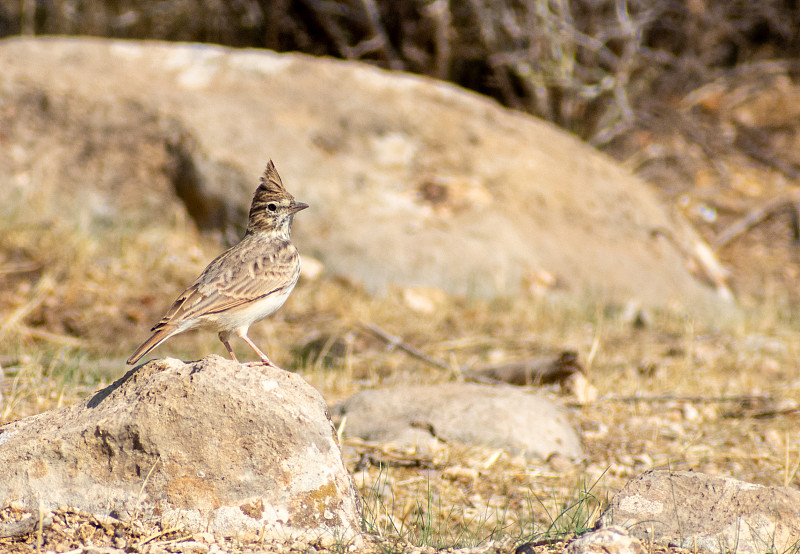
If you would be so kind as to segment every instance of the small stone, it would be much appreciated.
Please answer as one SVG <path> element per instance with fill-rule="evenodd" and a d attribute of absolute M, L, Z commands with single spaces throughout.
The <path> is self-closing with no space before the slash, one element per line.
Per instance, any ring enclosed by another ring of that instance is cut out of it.
<path fill-rule="evenodd" d="M 314 281 L 320 277 L 324 270 L 324 264 L 317 259 L 307 255 L 302 255 L 301 275 L 305 280 Z"/>
<path fill-rule="evenodd" d="M 780 432 L 773 428 L 769 428 L 764 433 L 764 442 L 766 443 L 776 451 L 781 452 L 784 450 L 785 446 L 784 436 Z"/>
<path fill-rule="evenodd" d="M 205 543 L 210 545 L 215 543 L 215 539 L 213 534 L 208 532 L 200 532 L 202 533 L 197 533 L 193 535 L 193 539 L 196 541 Z"/>
<path fill-rule="evenodd" d="M 772 358 L 765 358 L 761 363 L 760 369 L 762 374 L 766 377 L 779 377 L 782 369 L 780 363 L 776 360 Z"/>
<path fill-rule="evenodd" d="M 402 294 L 405 305 L 414 311 L 423 314 L 431 314 L 435 312 L 437 308 L 445 302 L 447 298 L 446 293 L 440 289 L 432 287 L 418 287 L 414 288 L 404 288 Z"/>
<path fill-rule="evenodd" d="M 565 554 L 646 554 L 647 550 L 637 538 L 631 536 L 627 530 L 621 527 L 613 526 L 585 534 L 570 542 L 565 550 Z"/>
<path fill-rule="evenodd" d="M 699 420 L 701 416 L 699 411 L 693 404 L 689 403 L 684 403 L 682 407 L 682 416 L 684 420 L 691 422 L 695 422 Z"/>
<path fill-rule="evenodd" d="M 576 399 L 579 403 L 586 404 L 594 403 L 599 398 L 599 391 L 588 380 L 583 373 L 574 373 L 567 378 L 563 385 L 564 389 L 574 395 Z"/>
<path fill-rule="evenodd" d="M 557 454 L 553 454 L 547 458 L 547 462 L 557 473 L 562 474 L 567 473 L 573 470 L 574 466 L 572 462 L 568 459 L 564 457 Z"/>
<path fill-rule="evenodd" d="M 525 543 L 518 546 L 515 550 L 514 554 L 535 554 L 535 551 L 533 547 L 532 543 Z"/>
<path fill-rule="evenodd" d="M 210 551 L 210 546 L 206 544 L 201 542 L 191 541 L 180 542 L 179 545 L 181 554 L 208 554 Z"/>
<path fill-rule="evenodd" d="M 459 466 L 451 466 L 444 469 L 442 473 L 442 478 L 452 481 L 456 481 L 468 484 L 477 480 L 479 476 L 479 471 L 474 468 L 470 468 Z"/>

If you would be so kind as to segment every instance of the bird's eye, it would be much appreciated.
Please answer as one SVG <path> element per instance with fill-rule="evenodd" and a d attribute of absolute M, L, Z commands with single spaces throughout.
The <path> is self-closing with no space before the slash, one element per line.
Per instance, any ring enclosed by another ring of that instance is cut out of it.
<path fill-rule="evenodd" d="M 274 203 L 269 203 L 267 207 L 269 211 L 274 212 L 277 210 L 277 205 Z"/>

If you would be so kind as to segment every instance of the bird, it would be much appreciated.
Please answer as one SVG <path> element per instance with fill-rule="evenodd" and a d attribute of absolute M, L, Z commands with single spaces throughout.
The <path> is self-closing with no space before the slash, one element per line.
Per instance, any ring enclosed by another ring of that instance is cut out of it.
<path fill-rule="evenodd" d="M 197 328 L 215 331 L 233 360 L 238 362 L 229 342 L 232 335 L 238 336 L 255 351 L 263 365 L 276 367 L 248 336 L 250 326 L 272 314 L 284 304 L 297 283 L 301 269 L 301 257 L 289 238 L 295 213 L 308 208 L 307 204 L 296 201 L 284 186 L 272 160 L 270 160 L 255 192 L 249 213 L 247 229 L 241 241 L 214 259 L 188 288 L 181 293 L 158 323 L 151 329 L 152 335 L 140 345 L 127 361 L 130 366 L 168 339 L 186 331 Z"/>

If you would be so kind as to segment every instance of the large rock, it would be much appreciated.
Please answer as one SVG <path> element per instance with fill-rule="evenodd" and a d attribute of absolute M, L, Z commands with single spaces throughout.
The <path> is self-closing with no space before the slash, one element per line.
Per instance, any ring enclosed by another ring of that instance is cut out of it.
<path fill-rule="evenodd" d="M 677 246 L 662 237 L 670 236 L 689 251 L 697 237 L 689 229 L 672 221 L 647 187 L 620 167 L 570 135 L 536 119 L 501 108 L 492 101 L 433 80 L 378 70 L 361 64 L 260 51 L 227 49 L 213 46 L 57 38 L 13 38 L 0 42 L 0 102 L 6 97 L 4 114 L 16 114 L 15 99 L 34 88 L 44 109 L 65 99 L 93 104 L 92 133 L 29 157 L 37 139 L 48 141 L 48 133 L 35 134 L 24 145 L 12 130 L 4 132 L 5 170 L 0 178 L 15 184 L 19 175 L 34 176 L 38 187 L 57 182 L 55 189 L 72 194 L 92 179 L 81 171 L 93 159 L 103 160 L 103 170 L 146 189 L 149 176 L 112 168 L 125 160 L 105 154 L 103 111 L 115 118 L 128 106 L 175 121 L 191 138 L 167 141 L 172 149 L 163 165 L 200 223 L 226 225 L 249 204 L 253 175 L 260 174 L 267 159 L 273 157 L 289 187 L 313 208 L 294 228 L 300 251 L 320 257 L 330 271 L 365 283 L 372 290 L 381 290 L 391 283 L 410 286 L 433 285 L 458 294 L 514 293 L 525 283 L 555 280 L 558 287 L 581 299 L 587 294 L 603 300 L 635 298 L 647 305 L 677 305 L 697 310 L 724 305 L 714 292 L 693 279 Z M 134 137 L 141 129 L 133 109 L 125 130 Z M 148 156 L 147 147 L 130 150 Z"/>
<path fill-rule="evenodd" d="M 628 483 L 612 500 L 600 520 L 601 527 L 617 525 L 627 528 L 631 534 L 647 543 L 672 544 L 693 551 L 704 551 L 722 554 L 728 552 L 743 554 L 770 552 L 785 552 L 795 549 L 800 541 L 800 491 L 786 487 L 766 487 L 729 478 L 716 477 L 696 472 L 659 470 L 648 472 Z"/>
<path fill-rule="evenodd" d="M 346 417 L 344 424 L 345 435 L 432 451 L 442 441 L 457 441 L 462 443 L 504 448 L 516 454 L 545 459 L 554 453 L 569 458 L 582 458 L 582 449 L 579 438 L 569 422 L 567 412 L 540 395 L 508 386 L 496 386 L 456 383 L 447 383 L 427 386 L 405 386 L 361 391 L 333 408 L 332 412 L 340 422 Z"/>
<path fill-rule="evenodd" d="M 14 502 L 30 509 L 56 509 L 60 504 L 103 516 L 110 514 L 125 520 L 135 514 L 158 514 L 163 521 L 180 522 L 189 531 L 208 531 L 228 536 L 264 537 L 268 540 L 344 541 L 361 536 L 357 494 L 342 461 L 336 437 L 321 396 L 297 375 L 276 368 L 249 367 L 212 355 L 200 361 L 186 364 L 174 359 L 157 360 L 128 372 L 123 378 L 77 405 L 18 420 L 0 428 L 0 500 L 4 506 Z"/>

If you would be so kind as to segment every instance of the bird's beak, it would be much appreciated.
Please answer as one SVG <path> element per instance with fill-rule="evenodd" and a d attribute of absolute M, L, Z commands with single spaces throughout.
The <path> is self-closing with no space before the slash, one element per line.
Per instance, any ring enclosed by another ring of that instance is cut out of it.
<path fill-rule="evenodd" d="M 290 214 L 294 214 L 300 211 L 309 207 L 308 204 L 307 204 L 300 202 L 295 202 L 290 208 Z"/>

